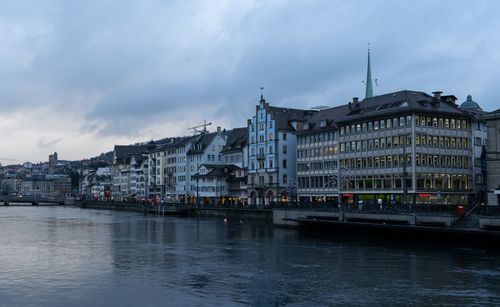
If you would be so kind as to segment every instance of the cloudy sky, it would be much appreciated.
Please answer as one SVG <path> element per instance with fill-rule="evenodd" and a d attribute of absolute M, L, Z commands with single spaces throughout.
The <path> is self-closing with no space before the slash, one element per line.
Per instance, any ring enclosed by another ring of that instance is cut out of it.
<path fill-rule="evenodd" d="M 500 108 L 498 90 L 500 83 L 500 1 L 296 1 L 292 0 L 122 1 L 91 0 L 81 1 L 0 1 L 0 157 L 1 164 L 45 161 L 50 153 L 57 151 L 61 159 L 80 159 L 111 150 L 115 144 L 125 144 L 170 136 L 189 134 L 187 128 L 207 120 L 213 122 L 211 128 L 244 126 L 257 104 L 261 85 L 268 101 L 273 105 L 306 108 L 322 105 L 334 106 L 345 103 L 354 96 L 364 97 L 363 81 L 366 75 L 367 42 L 371 42 L 373 78 L 378 79 L 375 95 L 405 89 L 429 92 L 440 90 L 458 97 L 461 103 L 469 93 L 486 111 Z"/>

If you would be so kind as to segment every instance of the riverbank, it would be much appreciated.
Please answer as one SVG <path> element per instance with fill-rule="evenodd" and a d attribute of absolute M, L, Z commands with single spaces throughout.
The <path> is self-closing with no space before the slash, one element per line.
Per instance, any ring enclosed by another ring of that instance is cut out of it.
<path fill-rule="evenodd" d="M 369 212 L 358 210 L 342 211 L 338 208 L 320 209 L 297 209 L 284 207 L 269 209 L 222 207 L 198 207 L 191 205 L 171 204 L 167 205 L 153 206 L 137 203 L 85 201 L 78 204 L 79 207 L 92 209 L 126 211 L 166 215 L 213 216 L 226 218 L 230 220 L 243 221 L 250 219 L 272 224 L 277 227 L 286 227 L 321 233 L 328 232 L 345 232 L 384 237 L 397 237 L 411 239 L 474 244 L 500 244 L 500 233 L 498 226 L 500 222 L 500 216 L 480 216 L 476 214 L 461 216 L 453 212 L 400 212 L 388 210 L 375 212 Z"/>
<path fill-rule="evenodd" d="M 127 211 L 165 215 L 185 215 L 208 216 L 217 216 L 240 220 L 252 219 L 256 219 L 271 223 L 273 223 L 273 211 L 270 209 L 256 209 L 229 207 L 210 207 L 202 206 L 198 207 L 191 205 L 172 204 L 156 206 L 148 206 L 144 204 L 137 203 L 115 202 L 84 201 L 79 203 L 78 206 L 82 208 L 105 210 Z"/>

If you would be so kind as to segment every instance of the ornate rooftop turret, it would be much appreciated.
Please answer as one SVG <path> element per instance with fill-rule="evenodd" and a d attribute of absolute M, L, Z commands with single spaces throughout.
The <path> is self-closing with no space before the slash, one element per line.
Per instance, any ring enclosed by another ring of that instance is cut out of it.
<path fill-rule="evenodd" d="M 479 104 L 472 100 L 472 96 L 470 94 L 467 96 L 467 100 L 460 105 L 461 110 L 462 109 L 476 111 L 483 111 Z"/>

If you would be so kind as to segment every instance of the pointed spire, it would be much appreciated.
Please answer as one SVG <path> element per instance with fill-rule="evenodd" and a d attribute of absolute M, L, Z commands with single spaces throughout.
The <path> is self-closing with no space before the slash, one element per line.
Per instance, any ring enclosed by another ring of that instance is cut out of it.
<path fill-rule="evenodd" d="M 365 98 L 369 98 L 374 96 L 373 92 L 373 88 L 371 72 L 370 53 L 370 43 L 368 43 L 368 59 L 367 70 L 366 87 Z"/>
<path fill-rule="evenodd" d="M 263 97 L 263 93 L 264 87 L 260 87 L 261 95 L 260 102 L 263 103 L 265 102 L 265 99 Z"/>

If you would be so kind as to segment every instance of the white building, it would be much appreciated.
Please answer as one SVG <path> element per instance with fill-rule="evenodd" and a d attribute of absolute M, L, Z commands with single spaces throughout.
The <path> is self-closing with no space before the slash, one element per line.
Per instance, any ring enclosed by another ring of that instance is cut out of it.
<path fill-rule="evenodd" d="M 196 200 L 203 201 L 203 203 L 215 203 L 215 195 L 209 191 L 200 191 L 200 170 L 202 165 L 218 165 L 222 164 L 220 154 L 226 142 L 225 136 L 219 128 L 217 132 L 209 133 L 203 133 L 191 141 L 190 149 L 186 153 L 186 182 L 184 186 L 186 189 L 185 193 L 187 202 L 192 203 L 196 203 Z M 184 163 L 179 164 L 184 166 Z"/>

